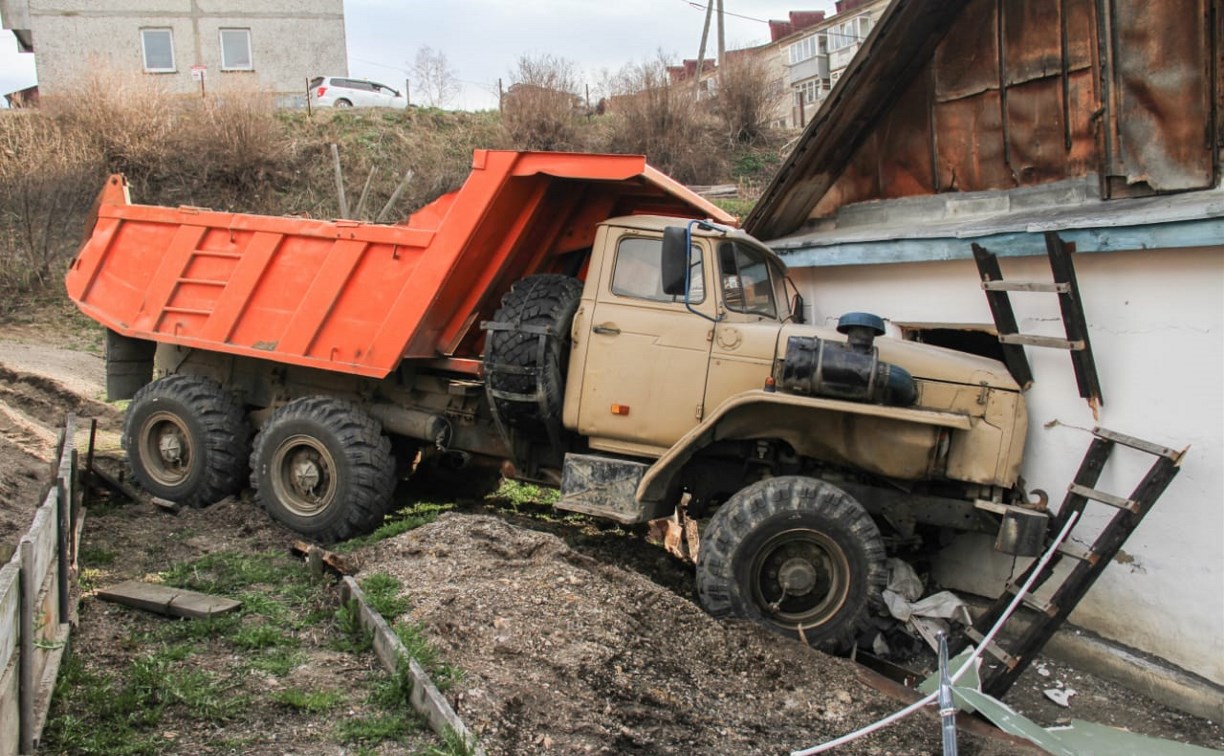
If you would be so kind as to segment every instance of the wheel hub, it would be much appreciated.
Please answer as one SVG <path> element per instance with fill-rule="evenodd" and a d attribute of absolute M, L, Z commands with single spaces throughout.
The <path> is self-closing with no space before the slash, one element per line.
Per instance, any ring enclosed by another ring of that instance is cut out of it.
<path fill-rule="evenodd" d="M 189 475 L 195 458 L 190 435 L 183 419 L 170 411 L 160 411 L 152 414 L 140 425 L 137 438 L 137 452 L 145 472 L 155 483 L 169 487 L 179 486 L 185 482 Z"/>
<path fill-rule="evenodd" d="M 844 552 L 828 535 L 816 530 L 801 528 L 777 533 L 757 551 L 752 568 L 752 588 L 756 604 L 774 622 L 789 629 L 800 627 L 813 628 L 833 618 L 844 604 L 849 586 L 849 567 Z"/>
<path fill-rule="evenodd" d="M 176 432 L 172 430 L 162 433 L 159 439 L 158 444 L 159 453 L 163 462 L 168 465 L 176 465 L 181 462 L 182 458 L 183 445 L 181 436 Z"/>
<path fill-rule="evenodd" d="M 790 558 L 779 569 L 778 581 L 781 588 L 787 595 L 796 596 L 802 596 L 811 592 L 816 585 L 817 579 L 817 571 L 815 566 L 809 561 L 799 558 Z"/>
<path fill-rule="evenodd" d="M 291 470 L 291 477 L 292 485 L 296 492 L 305 496 L 313 496 L 322 477 L 322 473 L 316 459 L 312 458 L 309 452 L 302 451 L 295 455 Z"/>
<path fill-rule="evenodd" d="M 337 489 L 336 462 L 326 445 L 318 438 L 309 434 L 296 434 L 279 443 L 273 455 L 271 466 L 271 482 L 278 501 L 295 516 L 308 518 L 321 515 L 334 503 Z"/>

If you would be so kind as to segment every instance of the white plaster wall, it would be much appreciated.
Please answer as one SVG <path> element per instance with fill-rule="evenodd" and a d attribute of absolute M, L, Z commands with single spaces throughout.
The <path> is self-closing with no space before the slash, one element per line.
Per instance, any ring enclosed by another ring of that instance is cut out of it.
<path fill-rule="evenodd" d="M 1049 491 L 1052 505 L 1059 503 L 1092 438 L 1081 429 L 1099 425 L 1173 448 L 1190 447 L 1176 479 L 1072 615 L 1071 621 L 1128 645 L 1157 655 L 1215 682 L 1224 683 L 1224 289 L 1224 247 L 1084 254 L 1074 258 L 1105 402 L 1097 422 L 1078 393 L 1069 357 L 1061 350 L 1026 348 L 1036 380 L 1027 395 L 1030 423 L 1023 474 L 1030 487 Z M 841 313 L 864 309 L 895 321 L 992 322 L 972 261 L 939 262 L 796 269 L 791 274 L 810 301 L 816 322 L 834 321 Z M 993 552 L 988 538 L 964 536 L 943 552 L 935 577 L 947 587 L 994 596 L 1014 567 L 1010 558 Z M 1022 332 L 1064 336 L 1055 295 L 1011 293 Z M 1155 458 L 1127 449 L 1116 450 L 1097 488 L 1127 496 Z M 1046 257 L 1003 258 L 1004 278 L 1019 280 L 1051 280 Z M 1088 511 L 1102 514 L 1085 520 L 1090 536 L 1112 510 L 1090 502 Z"/>
<path fill-rule="evenodd" d="M 30 10 L 40 94 L 53 97 L 71 92 L 93 73 L 122 79 L 141 78 L 170 92 L 195 93 L 200 85 L 191 78 L 191 65 L 207 65 L 206 87 L 209 92 L 260 90 L 275 93 L 304 93 L 307 78 L 316 75 L 346 75 L 347 63 L 342 0 L 266 0 L 257 6 L 238 0 L 120 0 L 30 0 Z M 176 73 L 144 73 L 139 31 L 143 26 L 172 28 Z M 254 72 L 221 72 L 219 28 L 250 28 Z"/>

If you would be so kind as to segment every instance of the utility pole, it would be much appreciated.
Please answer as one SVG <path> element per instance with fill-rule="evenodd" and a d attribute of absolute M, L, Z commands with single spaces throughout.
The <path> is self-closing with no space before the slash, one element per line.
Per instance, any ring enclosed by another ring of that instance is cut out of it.
<path fill-rule="evenodd" d="M 721 89 L 723 75 L 723 71 L 726 62 L 725 57 L 725 27 L 724 0 L 717 0 L 718 24 L 718 59 L 717 63 L 718 81 Z"/>
<path fill-rule="evenodd" d="M 706 49 L 714 6 L 713 0 L 707 0 L 706 12 L 696 68 L 694 88 L 696 97 L 700 98 L 701 88 L 701 79 L 704 65 Z"/>

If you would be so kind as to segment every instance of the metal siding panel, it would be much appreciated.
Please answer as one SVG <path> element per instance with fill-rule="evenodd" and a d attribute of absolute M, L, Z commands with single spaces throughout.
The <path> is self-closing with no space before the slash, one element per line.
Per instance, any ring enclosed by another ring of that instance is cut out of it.
<path fill-rule="evenodd" d="M 1064 179 L 1069 176 L 1066 147 L 1064 141 L 1062 83 L 1059 77 L 1030 81 L 1010 87 L 1007 102 L 1008 136 L 1010 143 L 1011 167 L 1020 185 L 1031 185 Z"/>
<path fill-rule="evenodd" d="M 1004 160 L 1004 147 L 1001 123 L 1000 98 L 998 91 L 988 91 L 973 97 L 937 104 L 935 111 L 935 125 L 938 135 L 937 154 L 940 186 L 948 190 L 974 191 L 1015 186 L 1015 181 Z"/>
<path fill-rule="evenodd" d="M 974 96 L 989 90 L 997 90 L 999 85 L 997 67 L 999 53 L 995 31 L 997 25 L 996 0 L 971 0 L 960 14 L 944 39 L 935 50 L 934 61 L 936 75 L 935 96 L 937 103 Z"/>
<path fill-rule="evenodd" d="M 1118 141 L 1115 152 L 1128 184 L 1144 182 L 1157 191 L 1171 191 L 1210 187 L 1214 182 L 1214 159 L 1207 128 L 1211 109 L 1210 50 L 1208 0 L 1164 0 L 1156 4 L 1145 0 L 1117 0 L 1114 10 L 1116 48 L 1114 52 L 1118 110 Z"/>

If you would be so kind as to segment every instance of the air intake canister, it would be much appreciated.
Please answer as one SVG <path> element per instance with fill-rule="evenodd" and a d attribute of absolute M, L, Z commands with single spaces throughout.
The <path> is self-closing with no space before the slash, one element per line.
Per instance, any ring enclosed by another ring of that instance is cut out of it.
<path fill-rule="evenodd" d="M 917 401 L 917 390 L 912 376 L 903 368 L 879 360 L 876 347 L 861 344 L 841 343 L 814 337 L 792 336 L 788 340 L 778 388 L 790 393 L 897 406 L 909 406 Z"/>

